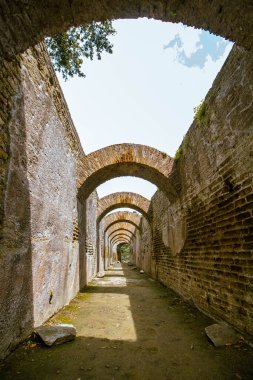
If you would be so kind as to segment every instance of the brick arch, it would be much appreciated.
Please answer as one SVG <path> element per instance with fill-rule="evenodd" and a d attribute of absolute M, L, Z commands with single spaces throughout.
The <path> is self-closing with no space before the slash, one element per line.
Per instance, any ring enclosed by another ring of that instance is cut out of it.
<path fill-rule="evenodd" d="M 130 223 L 123 221 L 125 222 L 120 222 L 109 227 L 106 233 L 108 237 L 112 231 L 113 232 L 118 229 L 128 230 L 129 231 L 133 233 L 135 233 L 136 228 L 135 225 L 129 224 Z"/>
<path fill-rule="evenodd" d="M 109 240 L 111 240 L 111 242 L 114 238 L 120 236 L 118 235 L 123 236 L 125 236 L 130 238 L 130 240 L 133 236 L 134 235 L 130 232 L 120 230 L 112 234 L 110 238 L 109 236 Z"/>
<path fill-rule="evenodd" d="M 130 243 L 131 239 L 130 238 L 122 237 L 118 237 L 118 238 L 113 241 L 112 240 L 112 245 L 114 245 L 118 243 L 119 242 L 123 242 Z"/>
<path fill-rule="evenodd" d="M 138 230 L 139 228 L 140 221 L 141 219 L 141 215 L 126 211 L 117 211 L 119 212 L 115 212 L 107 216 L 103 219 L 104 223 L 104 233 L 113 225 L 117 223 L 125 222 L 134 225 Z"/>
<path fill-rule="evenodd" d="M 123 235 L 119 235 L 112 239 L 111 242 L 113 244 L 120 239 L 125 239 L 129 241 L 129 242 L 131 241 L 131 237 L 127 236 L 126 236 L 122 234 Z"/>
<path fill-rule="evenodd" d="M 167 0 L 114 0 L 106 1 L 95 0 L 91 1 L 77 0 L 73 1 L 65 0 L 47 0 L 42 2 L 38 0 L 18 1 L 9 1 L 7 8 L 5 0 L 0 0 L 0 6 L 2 14 L 0 29 L 0 55 L 6 57 L 12 57 L 41 41 L 45 37 L 66 30 L 71 26 L 77 26 L 83 23 L 87 23 L 109 19 L 137 18 L 142 17 L 152 18 L 164 21 L 181 22 L 186 25 L 209 30 L 214 34 L 221 35 L 248 49 L 252 49 L 252 23 L 253 13 L 251 0 L 244 0 L 243 5 L 237 0 L 195 0 L 187 1 L 175 0 L 171 3 Z"/>
<path fill-rule="evenodd" d="M 130 228 L 117 228 L 117 225 L 108 235 L 109 240 L 110 239 L 112 235 L 113 235 L 118 232 L 125 232 L 131 234 L 131 236 L 134 236 L 134 231 L 132 231 L 131 232 Z M 134 226 L 133 227 L 132 225 L 133 229 L 134 230 Z M 108 231 L 106 232 L 108 233 Z"/>
<path fill-rule="evenodd" d="M 131 208 L 139 212 L 143 215 L 148 219 L 147 213 L 150 205 L 150 201 L 144 197 L 139 194 L 131 192 L 117 192 L 108 195 L 100 199 L 99 198 L 97 209 L 97 222 L 99 222 L 106 214 L 115 209 L 122 207 L 126 207 Z"/>
<path fill-rule="evenodd" d="M 118 221 L 114 221 L 108 226 L 110 227 L 114 225 L 116 225 L 122 222 L 127 222 L 125 223 L 131 225 L 135 227 L 135 229 L 140 230 L 140 228 L 138 224 L 136 224 L 133 222 L 129 220 L 126 220 L 122 219 Z M 107 232 L 107 231 L 108 230 L 104 231 Z"/>
<path fill-rule="evenodd" d="M 89 154 L 82 159 L 82 163 L 79 168 L 78 178 L 79 186 L 79 197 L 85 199 L 100 185 L 108 180 L 122 176 L 135 176 L 149 181 L 153 183 L 168 195 L 175 196 L 175 190 L 168 180 L 169 175 L 172 169 L 174 160 L 166 154 L 154 148 L 148 146 L 137 144 L 129 144 L 118 144 L 105 147 Z"/>

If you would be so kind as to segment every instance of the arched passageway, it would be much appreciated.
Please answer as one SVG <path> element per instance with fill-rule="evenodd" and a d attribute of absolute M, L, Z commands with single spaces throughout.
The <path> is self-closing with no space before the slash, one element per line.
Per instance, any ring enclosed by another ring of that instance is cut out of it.
<path fill-rule="evenodd" d="M 131 236 L 126 235 L 121 233 L 120 233 L 111 239 L 109 239 L 108 256 L 108 261 L 110 264 L 114 264 L 116 260 L 117 261 L 121 261 L 121 259 L 118 254 L 118 250 L 117 248 L 119 244 L 128 244 L 130 247 L 131 240 L 132 240 Z"/>
<path fill-rule="evenodd" d="M 103 198 L 98 201 L 97 222 L 97 227 L 98 233 L 97 240 L 98 262 L 98 268 L 107 268 L 108 259 L 111 263 L 111 254 L 110 245 L 112 242 L 112 235 L 116 234 L 115 230 L 118 231 L 123 228 L 125 232 L 128 230 L 127 234 L 131 234 L 131 237 L 135 237 L 135 233 L 139 231 L 139 225 L 141 220 L 141 216 L 135 212 L 123 211 L 114 212 L 114 213 L 106 215 L 109 212 L 114 209 L 129 205 L 132 209 L 140 211 L 149 224 L 147 212 L 149 208 L 150 202 L 149 200 L 136 193 L 129 193 L 121 192 L 117 193 L 111 194 Z"/>
<path fill-rule="evenodd" d="M 116 248 L 117 252 L 117 256 L 118 260 L 119 261 L 123 263 L 130 263 L 131 253 L 131 244 L 122 242 L 120 243 L 118 243 Z"/>
<path fill-rule="evenodd" d="M 124 211 L 117 211 L 119 212 L 114 212 L 108 215 L 104 216 L 100 223 L 101 225 L 97 239 L 98 253 L 98 264 L 99 268 L 106 268 L 116 259 L 113 255 L 113 251 L 112 247 L 115 243 L 115 239 L 122 238 L 124 237 L 124 239 L 128 238 L 128 243 L 135 236 L 136 230 L 139 234 L 139 226 L 141 219 L 141 215 L 134 212 Z M 118 236 L 112 236 L 112 234 L 116 235 Z M 126 236 L 127 233 L 130 236 Z"/>
<path fill-rule="evenodd" d="M 4 355 L 31 332 L 35 324 L 43 323 L 47 318 L 73 298 L 80 286 L 79 280 L 82 276 L 81 265 L 91 279 L 96 273 L 96 194 L 92 191 L 105 180 L 124 175 L 131 175 L 146 179 L 157 185 L 160 190 L 152 199 L 152 228 L 154 239 L 151 252 L 148 239 L 150 235 L 144 221 L 114 220 L 110 226 L 123 221 L 136 227 L 135 247 L 152 253 L 155 262 L 153 276 L 191 300 L 205 312 L 236 326 L 241 331 L 252 333 L 252 290 L 249 286 L 252 270 L 252 87 L 253 80 L 252 35 L 252 9 L 250 0 L 241 4 L 237 1 L 175 1 L 172 6 L 166 1 L 113 1 L 101 7 L 97 3 L 60 1 L 40 2 L 36 1 L 8 2 L 0 0 L 2 21 L 0 25 L 0 44 L 1 58 L 9 56 L 14 59 L 2 65 L 0 74 L 3 93 L 0 100 L 1 114 L 1 130 L 5 139 L 1 142 L 0 213 L 4 215 L 3 242 L 1 249 L 1 318 L 4 322 L 4 337 L 0 343 Z M 205 111 L 200 120 L 195 120 L 181 147 L 181 154 L 174 164 L 171 158 L 152 148 L 129 144 L 121 144 L 98 151 L 84 157 L 73 123 L 42 44 L 20 56 L 13 57 L 45 36 L 89 20 L 117 17 L 146 16 L 165 20 L 182 21 L 190 25 L 200 26 L 235 40 L 240 47 L 235 47 L 205 100 Z M 85 212 L 77 213 L 77 208 L 85 199 Z M 77 207 L 76 192 L 76 181 L 80 190 Z M 54 302 L 48 301 L 52 291 Z"/>
<path fill-rule="evenodd" d="M 112 251 L 113 251 L 112 255 L 114 255 L 114 260 L 117 261 L 122 262 L 122 258 L 121 251 L 119 247 L 124 246 L 125 246 L 129 247 L 128 250 L 128 257 L 130 257 L 130 244 L 130 240 L 122 238 L 118 238 L 113 244 L 112 242 Z"/>
<path fill-rule="evenodd" d="M 252 49 L 252 2 L 248 0 L 241 3 L 236 0 L 213 1 L 201 0 L 193 0 L 189 2 L 175 1 L 169 4 L 167 0 L 138 0 L 133 2 L 129 0 L 115 0 L 102 4 L 97 0 L 92 2 L 79 0 L 72 2 L 65 0 L 50 0 L 43 3 L 37 0 L 31 0 L 20 2 L 9 2 L 7 8 L 5 1 L 1 0 L 0 5 L 3 13 L 0 32 L 0 55 L 6 57 L 12 57 L 41 41 L 45 37 L 66 30 L 71 26 L 75 26 L 85 23 L 110 19 L 147 17 L 164 21 L 181 22 L 187 25 L 208 30 L 215 34 L 223 36 L 248 49 Z"/>
<path fill-rule="evenodd" d="M 130 258 L 131 248 L 129 243 L 119 242 L 121 243 L 118 243 L 116 248 L 117 256 L 118 261 L 123 262 L 130 262 Z"/>
<path fill-rule="evenodd" d="M 122 207 L 126 207 L 131 208 L 143 214 L 147 219 L 147 213 L 150 205 L 150 201 L 144 197 L 139 194 L 128 192 L 118 192 L 106 196 L 98 200 L 97 213 L 97 221 L 99 222 L 106 214 L 115 209 Z"/>

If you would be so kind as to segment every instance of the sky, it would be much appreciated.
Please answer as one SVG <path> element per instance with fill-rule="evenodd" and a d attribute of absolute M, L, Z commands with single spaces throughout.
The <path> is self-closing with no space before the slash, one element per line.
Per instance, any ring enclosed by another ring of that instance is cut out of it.
<path fill-rule="evenodd" d="M 109 145 L 127 142 L 148 145 L 174 156 L 193 120 L 194 114 L 194 107 L 198 106 L 207 93 L 230 51 L 232 47 L 232 43 L 202 30 L 187 27 L 181 24 L 164 23 L 159 21 L 143 19 L 137 20 L 114 20 L 113 25 L 118 33 L 110 39 L 114 45 L 113 54 L 104 53 L 101 60 L 86 61 L 83 68 L 86 78 L 73 78 L 65 82 L 62 78 L 58 76 L 83 148 L 86 154 Z M 136 192 L 150 199 L 157 187 L 139 178 L 127 177 L 120 177 L 107 182 L 97 188 L 99 197 L 118 191 L 131 191 Z"/>

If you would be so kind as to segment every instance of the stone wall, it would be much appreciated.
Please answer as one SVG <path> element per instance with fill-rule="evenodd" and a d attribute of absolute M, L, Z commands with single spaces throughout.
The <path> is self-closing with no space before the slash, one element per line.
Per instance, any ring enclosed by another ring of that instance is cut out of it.
<path fill-rule="evenodd" d="M 141 264 L 142 268 L 146 273 L 151 275 L 152 257 L 152 223 L 151 226 L 149 222 L 147 219 L 143 218 L 142 217 L 141 222 L 140 229 L 142 233 L 141 234 L 141 247 L 140 251 L 141 259 Z"/>
<path fill-rule="evenodd" d="M 65 128 L 58 114 L 57 108 L 52 100 L 57 92 L 57 88 L 49 82 L 49 74 L 45 66 L 48 62 L 43 62 L 43 56 L 29 56 L 29 66 L 25 61 L 22 67 L 22 78 L 27 139 L 26 145 L 27 163 L 27 175 L 30 193 L 32 269 L 33 289 L 34 324 L 39 325 L 55 312 L 70 301 L 78 290 L 78 273 L 79 269 L 78 254 L 78 240 L 73 238 L 74 228 L 77 218 L 76 189 L 76 161 L 75 152 L 71 148 Z M 39 57 L 40 67 L 36 64 Z M 58 96 L 57 102 L 61 100 Z"/>
<path fill-rule="evenodd" d="M 150 215 L 153 219 L 152 275 L 187 299 L 192 301 L 206 313 L 218 319 L 225 320 L 244 332 L 253 333 L 253 190 L 252 170 L 253 166 L 253 116 L 252 107 L 253 91 L 252 87 L 253 79 L 253 55 L 241 48 L 235 46 L 208 94 L 199 116 L 199 120 L 194 121 L 179 150 L 171 175 L 171 181 L 177 182 L 178 196 L 176 200 L 170 201 L 160 190 L 153 196 L 150 208 Z M 144 241 L 146 228 L 142 225 L 142 236 Z"/>
<path fill-rule="evenodd" d="M 30 209 L 30 200 L 29 185 L 27 175 L 27 163 L 25 117 L 24 104 L 25 100 L 23 90 L 21 65 L 22 61 L 19 56 L 14 62 L 1 62 L 0 67 L 0 171 L 0 296 L 0 357 L 4 356 L 13 347 L 30 332 L 33 325 L 32 268 Z"/>
<path fill-rule="evenodd" d="M 0 125 L 1 129 L 0 148 L 0 243 L 1 249 L 0 264 L 1 324 L 0 352 L 3 356 L 14 346 L 31 332 L 34 325 L 40 324 L 73 298 L 79 288 L 81 270 L 79 266 L 79 244 L 78 240 L 80 215 L 77 208 L 77 169 L 83 152 L 58 82 L 42 43 L 10 62 L 1 62 L 0 73 Z M 93 193 L 86 202 L 87 216 L 86 231 L 86 249 L 92 259 L 88 259 L 88 277 L 93 276 L 96 269 L 95 244 L 95 224 L 97 194 Z"/>
<path fill-rule="evenodd" d="M 94 277 L 97 272 L 98 263 L 97 252 L 97 246 L 96 213 L 97 201 L 98 197 L 96 192 L 93 192 L 86 201 L 87 205 L 86 212 L 86 243 L 87 265 L 87 283 Z"/>
<path fill-rule="evenodd" d="M 88 282 L 94 277 L 97 272 L 98 266 L 98 261 L 99 249 L 97 246 L 97 225 L 96 221 L 97 203 L 98 198 L 96 192 L 94 192 L 84 201 L 78 200 L 78 214 L 79 236 L 79 284 L 80 288 L 87 286 Z"/>

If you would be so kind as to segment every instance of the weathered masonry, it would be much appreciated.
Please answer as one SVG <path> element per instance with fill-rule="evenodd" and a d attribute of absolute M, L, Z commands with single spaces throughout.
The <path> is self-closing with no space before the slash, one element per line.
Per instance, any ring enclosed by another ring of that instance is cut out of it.
<path fill-rule="evenodd" d="M 253 9 L 251 1 L 211 1 L 206 0 L 189 2 L 157 0 L 99 2 L 54 0 L 46 2 L 31 0 L 21 2 L 0 0 L 0 286 L 0 347 L 1 357 L 5 356 L 38 325 L 70 301 L 79 289 L 101 270 L 106 269 L 116 257 L 117 246 L 124 242 L 131 242 L 131 259 L 142 269 L 192 302 L 203 311 L 218 320 L 225 320 L 242 332 L 253 334 L 253 145 L 253 52 Z M 104 148 L 85 156 L 61 90 L 41 39 L 45 36 L 86 21 L 143 16 L 153 17 L 161 20 L 179 22 L 203 28 L 232 39 L 236 44 L 204 101 L 201 118 L 193 122 L 179 149 L 176 160 L 153 148 L 135 144 L 121 144 Z M 150 202 L 137 194 L 127 193 L 114 194 L 99 200 L 96 191 L 97 186 L 106 180 L 125 175 L 138 176 L 157 184 L 158 190 Z M 108 213 L 125 205 L 136 211 Z"/>

